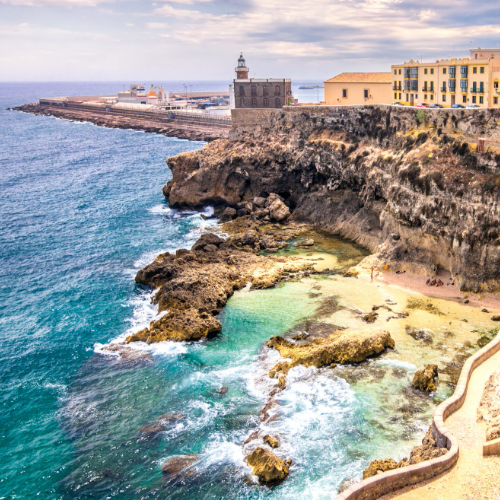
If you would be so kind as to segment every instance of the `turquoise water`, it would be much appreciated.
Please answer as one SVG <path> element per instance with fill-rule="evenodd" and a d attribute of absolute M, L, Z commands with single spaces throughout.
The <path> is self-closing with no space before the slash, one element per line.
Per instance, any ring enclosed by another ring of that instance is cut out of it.
<path fill-rule="evenodd" d="M 287 389 L 280 394 L 272 411 L 277 418 L 262 425 L 258 415 L 274 382 L 265 375 L 278 356 L 261 345 L 271 336 L 300 328 L 322 301 L 312 293 L 329 279 L 301 283 L 291 282 L 266 291 L 241 291 L 234 295 L 221 315 L 223 332 L 210 342 L 190 344 L 162 343 L 146 349 L 148 358 L 129 362 L 100 354 L 101 345 L 146 325 L 156 313 L 149 300 L 150 292 L 134 284 L 134 273 L 162 251 L 185 247 L 214 223 L 195 214 L 169 210 L 160 189 L 170 175 L 164 161 L 167 156 L 201 147 L 200 143 L 4 111 L 6 106 L 34 101 L 37 94 L 49 95 L 106 93 L 116 88 L 116 84 L 53 84 L 44 86 L 0 84 L 0 181 L 2 188 L 0 243 L 1 358 L 0 418 L 0 500 L 9 499 L 231 499 L 333 499 L 342 480 L 359 475 L 371 459 L 389 456 L 401 459 L 425 429 L 434 403 L 428 397 L 417 399 L 405 393 L 413 369 L 396 359 L 373 361 L 358 369 L 317 370 L 298 367 L 289 372 Z M 293 458 L 293 469 L 288 480 L 272 489 L 247 484 L 242 443 L 257 428 L 280 437 L 280 454 Z M 200 454 L 193 476 L 170 478 L 161 476 L 160 465 L 171 456 L 186 453 Z M 146 436 L 138 430 L 166 412 L 184 416 L 154 436 Z M 350 244 L 338 244 L 339 258 Z M 400 411 L 412 397 L 413 408 Z M 405 350 L 420 348 L 410 340 Z M 339 295 L 346 284 L 339 283 L 336 289 Z M 426 357 L 443 356 L 428 351 Z"/>

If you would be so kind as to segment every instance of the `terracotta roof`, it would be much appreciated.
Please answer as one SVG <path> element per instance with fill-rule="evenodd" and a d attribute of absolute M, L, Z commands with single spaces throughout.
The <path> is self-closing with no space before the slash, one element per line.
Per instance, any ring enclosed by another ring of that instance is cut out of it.
<path fill-rule="evenodd" d="M 342 73 L 326 81 L 325 83 L 390 83 L 392 76 L 391 72 L 352 72 L 350 73 Z"/>

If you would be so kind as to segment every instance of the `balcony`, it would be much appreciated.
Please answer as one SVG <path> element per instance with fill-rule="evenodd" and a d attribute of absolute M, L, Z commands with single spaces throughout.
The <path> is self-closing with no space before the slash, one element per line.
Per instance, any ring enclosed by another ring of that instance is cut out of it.
<path fill-rule="evenodd" d="M 475 87 L 473 87 L 470 89 L 470 93 L 477 94 L 475 93 L 479 93 L 479 89 Z"/>

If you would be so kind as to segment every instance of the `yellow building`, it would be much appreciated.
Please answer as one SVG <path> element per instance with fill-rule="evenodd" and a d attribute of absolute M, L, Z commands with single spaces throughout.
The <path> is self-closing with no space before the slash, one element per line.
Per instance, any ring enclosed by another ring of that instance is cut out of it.
<path fill-rule="evenodd" d="M 392 86 L 391 100 L 400 102 L 407 105 L 416 105 L 417 103 L 438 104 L 444 107 L 450 107 L 456 103 L 463 106 L 472 105 L 477 105 L 481 107 L 499 107 L 500 91 L 499 87 L 500 77 L 500 49 L 484 49 L 478 48 L 470 51 L 470 57 L 461 59 L 440 60 L 433 63 L 423 63 L 411 60 L 402 64 L 391 66 Z"/>
<path fill-rule="evenodd" d="M 373 73 L 359 72 L 361 73 L 342 73 L 324 82 L 324 99 L 326 105 L 350 105 L 373 104 L 388 104 L 392 101 L 391 72 Z"/>

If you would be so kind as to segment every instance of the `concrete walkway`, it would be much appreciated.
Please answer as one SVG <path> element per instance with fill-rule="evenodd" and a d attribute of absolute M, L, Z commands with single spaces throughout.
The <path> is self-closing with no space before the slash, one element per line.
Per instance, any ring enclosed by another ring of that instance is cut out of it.
<path fill-rule="evenodd" d="M 491 374 L 500 367 L 500 351 L 475 369 L 471 377 L 465 402 L 461 409 L 447 419 L 445 424 L 459 441 L 459 458 L 457 463 L 450 471 L 434 478 L 418 484 L 381 497 L 381 500 L 395 499 L 400 500 L 500 500 L 500 456 L 491 456 L 483 458 L 481 449 L 485 439 L 485 425 L 476 423 L 477 411 L 485 384 Z"/>

